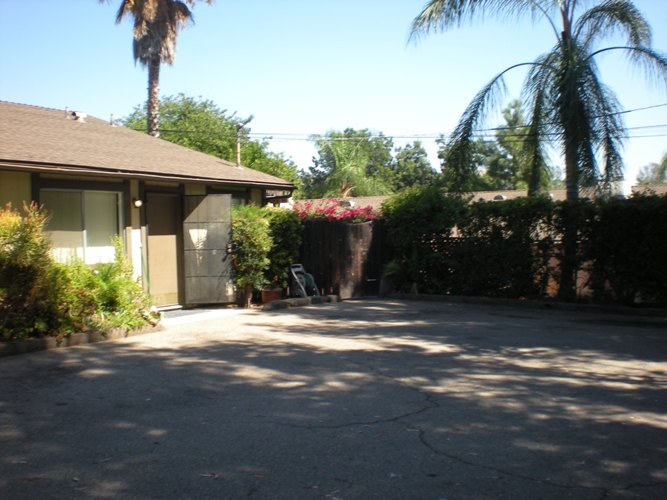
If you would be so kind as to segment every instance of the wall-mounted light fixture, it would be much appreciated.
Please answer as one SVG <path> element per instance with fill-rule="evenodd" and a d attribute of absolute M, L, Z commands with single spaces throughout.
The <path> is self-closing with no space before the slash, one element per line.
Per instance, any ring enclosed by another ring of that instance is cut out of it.
<path fill-rule="evenodd" d="M 143 203 L 142 199 L 134 198 L 132 200 L 132 204 L 134 208 L 138 208 L 142 207 Z"/>

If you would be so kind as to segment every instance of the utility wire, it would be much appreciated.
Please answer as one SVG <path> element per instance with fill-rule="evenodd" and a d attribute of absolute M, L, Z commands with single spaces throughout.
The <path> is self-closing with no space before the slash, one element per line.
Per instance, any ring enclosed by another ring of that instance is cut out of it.
<path fill-rule="evenodd" d="M 328 137 L 318 134 L 290 133 L 270 133 L 248 132 L 245 137 L 255 139 L 281 141 L 298 141 L 315 142 L 319 140 L 334 141 L 357 141 L 365 139 L 371 139 L 384 138 L 392 140 L 440 140 L 452 135 L 441 133 L 432 133 L 399 135 L 371 134 L 367 137 Z M 495 135 L 483 133 L 486 132 L 515 131 L 514 134 L 509 134 L 504 137 L 520 140 L 528 136 L 518 131 L 530 127 L 527 125 L 515 127 L 502 126 L 480 129 L 474 131 L 478 138 L 484 140 L 496 140 Z M 168 133 L 198 135 L 212 135 L 236 138 L 236 131 L 229 130 L 222 133 L 212 130 L 159 129 L 160 133 Z M 612 113 L 608 116 L 624 114 L 658 108 L 667 106 L 667 102 Z M 667 127 L 667 124 L 656 124 L 630 127 L 626 127 L 625 131 Z M 646 135 L 626 135 L 624 139 L 667 137 L 667 133 Z M 145 132 L 144 128 L 135 130 Z M 546 134 L 554 136 L 558 134 Z"/>

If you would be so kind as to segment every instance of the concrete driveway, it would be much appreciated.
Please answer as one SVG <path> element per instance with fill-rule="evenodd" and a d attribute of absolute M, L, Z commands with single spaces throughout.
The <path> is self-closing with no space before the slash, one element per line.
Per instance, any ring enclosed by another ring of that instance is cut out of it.
<path fill-rule="evenodd" d="M 168 319 L 165 331 L 116 341 L 0 358 L 0 498 L 7 499 L 155 499 L 448 499 L 663 499 L 667 497 L 667 322 L 653 318 L 441 302 L 366 300 L 273 311 L 226 310 Z"/>

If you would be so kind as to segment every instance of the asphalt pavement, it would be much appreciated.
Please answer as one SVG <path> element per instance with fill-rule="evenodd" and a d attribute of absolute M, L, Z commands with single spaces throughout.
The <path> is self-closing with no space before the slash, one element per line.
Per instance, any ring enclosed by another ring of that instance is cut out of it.
<path fill-rule="evenodd" d="M 0 358 L 0 499 L 447 499 L 667 499 L 667 323 L 664 318 L 493 305 L 380 299 L 321 304 L 278 310 L 210 310 L 166 317 L 163 331 L 122 339 Z"/>

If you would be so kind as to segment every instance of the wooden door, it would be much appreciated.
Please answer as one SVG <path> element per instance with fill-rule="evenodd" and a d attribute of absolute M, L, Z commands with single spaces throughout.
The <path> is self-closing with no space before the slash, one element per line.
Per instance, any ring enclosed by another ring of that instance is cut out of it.
<path fill-rule="evenodd" d="M 179 228 L 181 219 L 180 202 L 180 196 L 175 194 L 147 193 L 146 200 L 147 249 L 148 271 L 148 288 L 154 305 L 161 307 L 179 304 L 179 262 Z"/>
<path fill-rule="evenodd" d="M 184 245 L 185 299 L 186 305 L 230 303 L 235 302 L 235 293 L 232 280 L 232 269 L 231 256 L 227 251 L 231 243 L 231 195 L 223 194 L 207 195 L 185 196 L 183 229 Z"/>

